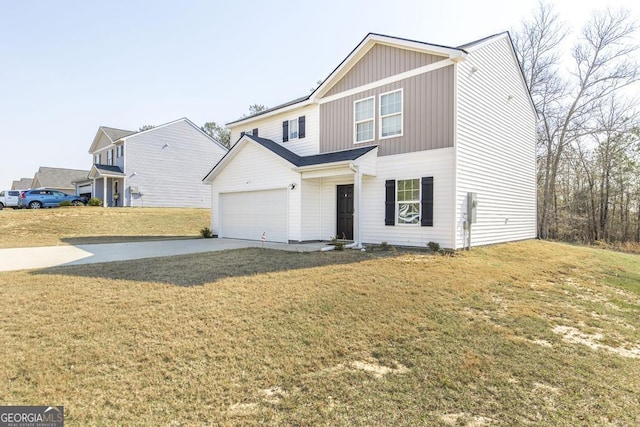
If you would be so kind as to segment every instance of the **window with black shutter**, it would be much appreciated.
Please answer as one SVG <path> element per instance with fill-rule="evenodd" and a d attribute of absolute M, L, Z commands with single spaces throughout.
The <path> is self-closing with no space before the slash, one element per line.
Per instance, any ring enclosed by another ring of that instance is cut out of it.
<path fill-rule="evenodd" d="M 433 177 L 423 177 L 421 181 L 421 212 L 421 226 L 433 226 L 433 208 L 434 188 L 434 184 Z"/>
<path fill-rule="evenodd" d="M 385 226 L 395 226 L 395 180 L 387 180 L 385 183 L 385 192 L 386 196 L 385 205 Z"/>
<path fill-rule="evenodd" d="M 385 180 L 385 225 L 392 226 L 399 224 L 410 225 L 433 226 L 434 184 L 434 177 L 422 177 L 421 179 Z"/>

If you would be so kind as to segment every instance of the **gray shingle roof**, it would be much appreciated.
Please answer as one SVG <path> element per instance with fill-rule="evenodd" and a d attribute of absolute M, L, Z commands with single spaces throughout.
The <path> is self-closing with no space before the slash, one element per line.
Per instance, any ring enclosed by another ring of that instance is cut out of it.
<path fill-rule="evenodd" d="M 99 171 L 114 173 L 124 174 L 123 170 L 118 166 L 112 165 L 94 164 L 94 167 Z"/>
<path fill-rule="evenodd" d="M 38 180 L 39 186 L 43 187 L 60 188 L 73 188 L 74 186 L 72 183 L 79 180 L 86 179 L 89 173 L 89 170 L 82 170 L 58 168 L 46 167 L 40 167 L 34 178 L 34 181 Z"/>
<path fill-rule="evenodd" d="M 32 178 L 22 178 L 19 180 L 13 181 L 12 184 L 12 190 L 25 190 L 31 188 L 33 180 Z"/>
<path fill-rule="evenodd" d="M 378 146 L 370 146 L 353 149 L 307 156 L 300 156 L 287 149 L 281 145 L 271 140 L 250 135 L 245 135 L 254 141 L 278 155 L 298 167 L 325 164 L 337 162 L 354 160 L 358 158 L 377 147 Z"/>
<path fill-rule="evenodd" d="M 115 141 L 119 139 L 133 134 L 138 132 L 126 130 L 114 128 L 103 126 L 99 127 L 104 131 L 111 140 L 115 142 Z"/>

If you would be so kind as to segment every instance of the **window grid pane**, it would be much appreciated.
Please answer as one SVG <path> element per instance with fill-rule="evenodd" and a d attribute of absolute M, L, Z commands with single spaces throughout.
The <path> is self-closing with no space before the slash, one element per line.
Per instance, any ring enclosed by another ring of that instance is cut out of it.
<path fill-rule="evenodd" d="M 382 95 L 380 98 L 380 115 L 381 119 L 380 130 L 380 136 L 383 138 L 402 134 L 403 121 L 402 118 L 402 91 L 400 90 L 394 92 Z"/>
<path fill-rule="evenodd" d="M 397 180 L 397 213 L 398 211 L 397 220 L 398 224 L 418 224 L 420 219 L 420 179 L 410 179 L 408 180 Z"/>
<path fill-rule="evenodd" d="M 382 136 L 385 137 L 389 136 L 398 135 L 402 133 L 402 118 L 401 113 L 393 116 L 382 118 L 381 127 L 382 125 Z"/>
<path fill-rule="evenodd" d="M 356 102 L 355 111 L 355 122 L 359 122 L 364 120 L 373 119 L 374 108 L 374 101 L 372 98 L 367 100 L 361 101 Z"/>
<path fill-rule="evenodd" d="M 298 120 L 296 119 L 294 120 L 290 120 L 289 123 L 289 139 L 297 139 L 298 137 Z"/>

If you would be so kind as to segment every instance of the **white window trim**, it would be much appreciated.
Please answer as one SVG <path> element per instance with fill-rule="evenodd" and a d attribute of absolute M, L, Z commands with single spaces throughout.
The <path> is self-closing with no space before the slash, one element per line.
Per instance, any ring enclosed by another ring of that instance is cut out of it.
<path fill-rule="evenodd" d="M 353 107 L 353 138 L 354 144 L 358 144 L 370 142 L 375 141 L 376 117 L 376 108 L 375 95 L 370 97 L 354 100 Z M 373 100 L 373 117 L 369 119 L 358 121 L 356 121 L 356 104 L 360 102 L 368 101 L 369 100 Z M 359 124 L 368 122 L 369 121 L 373 121 L 373 138 L 367 140 L 357 141 L 357 125 Z"/>
<path fill-rule="evenodd" d="M 299 139 L 299 118 L 294 118 L 296 119 L 292 119 L 288 120 L 288 141 L 295 140 Z M 292 138 L 292 122 L 295 122 L 297 130 L 296 131 L 296 136 Z"/>
<path fill-rule="evenodd" d="M 395 225 L 402 227 L 417 227 L 421 226 L 422 210 L 422 191 L 421 178 L 404 178 L 400 179 L 396 179 L 395 190 Z M 399 203 L 415 203 L 415 201 L 399 201 L 398 198 L 399 181 L 416 180 L 414 179 L 418 179 L 418 201 L 417 199 L 419 213 L 418 222 L 414 224 L 406 223 L 399 223 Z"/>
<path fill-rule="evenodd" d="M 394 90 L 379 94 L 380 121 L 379 132 L 379 139 L 388 139 L 393 138 L 402 137 L 404 132 L 404 99 L 403 88 L 399 88 Z M 382 107 L 382 96 L 390 94 L 396 92 L 400 92 L 401 100 L 401 112 L 397 113 L 390 114 L 383 116 L 381 111 Z M 383 119 L 389 117 L 395 116 L 398 115 L 401 117 L 401 133 L 383 137 L 382 134 L 382 127 Z"/>

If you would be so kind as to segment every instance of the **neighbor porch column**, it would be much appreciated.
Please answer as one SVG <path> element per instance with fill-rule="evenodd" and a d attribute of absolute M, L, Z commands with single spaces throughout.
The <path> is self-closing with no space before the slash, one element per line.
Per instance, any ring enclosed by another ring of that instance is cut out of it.
<path fill-rule="evenodd" d="M 107 207 L 107 176 L 103 177 L 103 207 Z"/>

